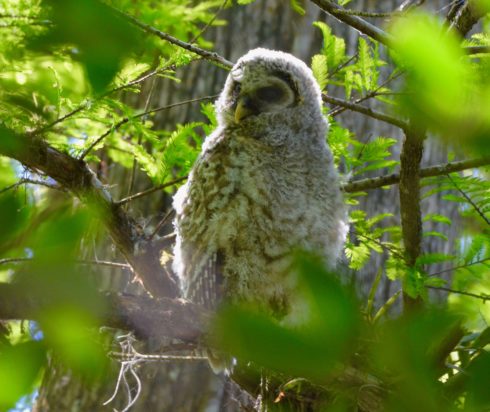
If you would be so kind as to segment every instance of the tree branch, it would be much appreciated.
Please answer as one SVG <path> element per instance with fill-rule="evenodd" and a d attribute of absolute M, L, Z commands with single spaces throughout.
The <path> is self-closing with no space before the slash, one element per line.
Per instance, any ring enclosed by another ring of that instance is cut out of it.
<path fill-rule="evenodd" d="M 420 177 L 425 178 L 446 175 L 449 173 L 457 172 L 480 167 L 490 165 L 490 157 L 483 158 L 480 158 L 453 162 L 420 169 Z M 400 174 L 394 173 L 389 175 L 372 178 L 362 179 L 345 184 L 342 188 L 344 192 L 351 193 L 366 190 L 378 188 L 385 186 L 397 184 L 400 182 Z"/>
<path fill-rule="evenodd" d="M 72 192 L 84 202 L 95 210 L 106 226 L 118 248 L 133 268 L 137 277 L 142 283 L 146 290 L 156 297 L 168 296 L 174 297 L 179 295 L 179 289 L 171 274 L 164 272 L 159 260 L 159 251 L 153 248 L 151 242 L 147 242 L 144 234 L 121 208 L 114 204 L 110 194 L 85 163 L 57 150 L 38 137 L 15 134 L 3 127 L 0 131 L 1 136 L 0 145 L 0 154 L 17 160 L 27 167 L 44 173 Z"/>
<path fill-rule="evenodd" d="M 358 104 L 341 99 L 326 95 L 327 94 L 322 94 L 322 100 L 327 103 L 337 105 L 373 118 L 393 125 L 398 127 L 402 129 L 406 129 L 409 125 L 407 123 L 401 120 Z"/>
<path fill-rule="evenodd" d="M 423 149 L 423 145 L 425 138 L 425 132 L 418 129 L 413 126 L 406 130 L 405 138 L 400 157 L 400 172 L 399 193 L 401 222 L 402 234 L 407 264 L 411 267 L 415 266 L 416 261 L 420 254 L 423 234 L 422 229 L 422 218 L 420 202 L 420 164 L 422 159 Z M 421 302 L 420 298 L 414 299 L 404 293 L 404 302 L 408 309 L 415 306 L 420 306 Z"/>
<path fill-rule="evenodd" d="M 367 35 L 377 41 L 385 45 L 389 44 L 391 40 L 391 36 L 376 26 L 366 21 L 360 17 L 348 14 L 345 13 L 345 9 L 329 0 L 310 0 L 326 12 L 337 18 L 339 20 L 358 30 L 360 32 Z"/>
<path fill-rule="evenodd" d="M 136 336 L 141 339 L 151 338 L 163 343 L 168 338 L 178 339 L 188 342 L 197 342 L 204 332 L 209 316 L 201 307 L 181 299 L 171 299 L 167 298 L 153 299 L 148 297 L 110 293 L 100 294 L 99 298 L 105 307 L 98 315 L 99 325 L 135 332 Z M 41 293 L 8 283 L 0 283 L 0 319 L 6 320 L 13 319 L 22 320 L 20 319 L 39 320 L 44 311 L 57 303 L 48 299 Z M 87 302 L 88 307 L 92 302 Z"/>

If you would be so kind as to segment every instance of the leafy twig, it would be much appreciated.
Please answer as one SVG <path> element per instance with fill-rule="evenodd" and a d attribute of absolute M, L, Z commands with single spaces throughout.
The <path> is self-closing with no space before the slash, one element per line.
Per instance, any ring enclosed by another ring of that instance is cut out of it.
<path fill-rule="evenodd" d="M 489 227 L 490 225 L 490 221 L 481 210 L 474 202 L 457 184 L 452 177 L 448 174 L 447 173 L 447 177 L 458 191 L 466 200 L 473 208 L 477 213 L 485 222 Z"/>
<path fill-rule="evenodd" d="M 196 98 L 183 101 L 164 106 L 146 111 L 136 115 L 130 117 L 126 117 L 122 119 L 117 123 L 110 128 L 100 136 L 85 149 L 80 156 L 78 160 L 83 160 L 93 149 L 97 145 L 105 138 L 112 133 L 131 120 L 137 119 L 148 115 L 156 113 L 160 111 L 166 110 L 183 105 L 202 101 L 207 100 L 211 100 L 217 96 L 206 96 L 204 97 Z"/>
<path fill-rule="evenodd" d="M 111 7 L 111 9 L 119 15 L 147 33 L 154 35 L 177 46 L 201 56 L 206 59 L 219 65 L 227 69 L 233 67 L 234 63 L 226 59 L 215 52 L 206 50 L 194 45 L 195 44 L 188 43 L 174 37 L 151 26 L 142 22 L 130 15 L 121 11 Z"/>

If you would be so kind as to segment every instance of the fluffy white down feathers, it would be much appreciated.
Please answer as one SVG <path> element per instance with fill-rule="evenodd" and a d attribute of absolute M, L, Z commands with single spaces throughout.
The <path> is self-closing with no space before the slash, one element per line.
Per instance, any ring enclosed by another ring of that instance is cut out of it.
<path fill-rule="evenodd" d="M 174 269 L 181 280 L 184 297 L 213 309 L 223 300 L 248 303 L 279 318 L 300 318 L 301 302 L 297 301 L 294 278 L 289 271 L 291 250 L 301 248 L 321 254 L 332 267 L 338 258 L 346 236 L 346 212 L 330 150 L 326 142 L 328 124 L 323 115 L 320 91 L 308 66 L 288 53 L 256 48 L 240 58 L 230 73 L 216 105 L 219 126 L 204 142 L 201 154 L 190 173 L 187 183 L 180 188 L 174 198 L 176 214 L 175 224 L 177 239 L 175 250 Z"/>

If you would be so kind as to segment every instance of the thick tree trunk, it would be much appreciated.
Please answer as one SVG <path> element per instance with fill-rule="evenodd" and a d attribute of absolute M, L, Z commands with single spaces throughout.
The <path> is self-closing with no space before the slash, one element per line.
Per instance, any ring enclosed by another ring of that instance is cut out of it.
<path fill-rule="evenodd" d="M 227 26 L 210 29 L 204 34 L 205 38 L 214 42 L 216 52 L 234 62 L 248 50 L 257 47 L 266 47 L 290 52 L 309 63 L 312 55 L 320 50 L 322 40 L 318 30 L 312 26 L 312 21 L 326 20 L 337 35 L 345 37 L 349 52 L 355 52 L 358 34 L 321 11 L 310 2 L 305 2 L 306 15 L 302 16 L 292 11 L 287 0 L 258 0 L 247 7 L 234 5 L 219 15 L 229 21 Z M 132 412 L 167 411 L 197 412 L 202 411 L 239 411 L 243 400 L 237 399 L 236 390 L 229 390 L 231 385 L 225 377 L 214 375 L 205 361 L 186 362 L 144 363 L 136 371 L 141 381 L 141 392 L 131 409 Z M 128 398 L 122 389 L 111 404 L 103 406 L 103 402 L 111 397 L 117 381 L 119 365 L 115 362 L 101 381 L 87 384 L 74 376 L 53 358 L 45 373 L 35 410 L 40 412 L 57 411 L 100 411 L 123 410 L 128 403 Z M 156 79 L 149 107 L 157 107 L 196 97 L 218 94 L 228 73 L 206 61 L 198 61 L 179 71 L 176 76 L 183 80 L 180 84 L 162 79 Z M 340 117 L 340 122 L 356 133 L 358 140 L 365 141 L 372 136 L 390 136 L 402 141 L 400 130 L 361 115 L 347 112 Z M 129 205 L 134 215 L 144 218 L 149 231 L 170 209 L 171 199 L 164 193 L 141 199 Z M 397 186 L 389 190 L 373 190 L 358 206 L 371 216 L 385 212 L 395 213 L 394 223 L 400 223 L 397 216 L 399 212 Z M 172 129 L 176 124 L 203 118 L 195 105 L 188 105 L 159 114 L 155 117 L 156 127 Z M 361 294 L 366 294 L 385 256 L 374 256 L 367 268 L 354 275 Z M 109 280 L 105 286 L 112 289 L 142 293 L 130 280 L 128 275 L 114 270 L 106 275 Z M 445 151 L 437 141 L 429 140 L 425 146 L 423 163 L 428 165 L 445 162 Z M 376 1 L 355 1 L 348 5 L 360 10 L 392 11 L 401 1 L 386 0 L 382 2 Z M 443 206 L 436 195 L 422 202 L 422 213 L 443 213 L 453 218 L 456 212 L 455 207 L 448 205 Z M 116 168 L 111 170 L 111 176 L 104 176 L 113 184 L 117 184 L 122 197 L 127 195 L 130 173 Z M 424 245 L 424 252 L 450 251 L 456 228 L 450 228 L 449 242 L 434 242 Z M 383 302 L 400 287 L 384 278 L 378 290 L 378 302 Z M 148 188 L 148 179 L 136 172 L 132 193 Z M 149 80 L 135 104 L 144 107 L 153 80 Z M 142 352 L 158 352 L 160 348 L 149 346 L 138 349 Z M 168 224 L 161 228 L 159 234 L 169 233 L 173 228 Z M 128 377 L 134 397 L 136 383 L 133 376 Z M 102 247 L 101 252 L 111 256 L 113 252 L 107 247 Z"/>

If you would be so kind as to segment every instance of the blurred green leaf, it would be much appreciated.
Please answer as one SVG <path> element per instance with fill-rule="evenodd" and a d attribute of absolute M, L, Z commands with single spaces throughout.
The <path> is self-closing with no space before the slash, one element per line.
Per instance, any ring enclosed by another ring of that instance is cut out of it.
<path fill-rule="evenodd" d="M 98 322 L 83 307 L 79 308 L 74 305 L 61 305 L 54 306 L 52 310 L 47 310 L 42 313 L 40 322 L 45 338 L 47 345 L 54 350 L 54 352 L 64 364 L 77 373 L 88 379 L 94 379 L 103 376 L 105 370 L 108 365 L 108 360 L 103 345 L 97 341 L 96 327 Z"/>
<path fill-rule="evenodd" d="M 64 45 L 72 48 L 68 51 L 74 58 L 80 60 L 85 66 L 88 77 L 95 91 L 100 92 L 109 84 L 122 65 L 123 60 L 134 50 L 138 43 L 139 35 L 134 27 L 114 14 L 109 7 L 97 0 L 45 0 L 45 4 L 51 8 L 51 19 L 54 26 L 48 33 L 31 42 L 31 46 L 38 51 L 55 46 Z"/>
<path fill-rule="evenodd" d="M 0 194 L 0 252 L 5 252 L 4 248 L 9 246 L 9 240 L 13 240 L 16 234 L 18 234 L 25 225 L 29 214 L 28 212 L 28 208 L 23 205 L 19 195 L 11 191 L 6 193 Z"/>
<path fill-rule="evenodd" d="M 325 270 L 321 261 L 315 257 L 308 254 L 299 253 L 296 258 L 296 268 L 299 278 L 299 288 L 297 292 L 302 298 L 307 306 L 300 309 L 306 313 L 292 313 L 293 318 L 297 316 L 305 321 L 296 326 L 287 326 L 287 319 L 281 323 L 262 314 L 257 313 L 250 307 L 228 307 L 219 314 L 214 335 L 218 346 L 244 361 L 252 361 L 264 367 L 317 381 L 325 381 L 334 368 L 348 356 L 354 348 L 359 327 L 359 313 L 356 303 L 333 276 Z"/>
<path fill-rule="evenodd" d="M 17 400 L 22 396 L 32 391 L 34 385 L 46 361 L 46 351 L 43 342 L 29 341 L 12 346 L 8 345 L 0 345 L 0 410 L 4 411 L 14 406 Z"/>
<path fill-rule="evenodd" d="M 456 318 L 443 311 L 430 310 L 424 313 L 415 313 L 386 322 L 378 332 L 378 344 L 372 347 L 374 358 L 380 370 L 388 371 L 389 375 L 385 379 L 393 378 L 393 384 L 386 407 L 386 411 L 411 412 L 422 410 L 429 412 L 438 412 L 451 410 L 446 400 L 442 395 L 442 385 L 437 378 L 439 373 L 438 366 L 440 353 L 448 336 L 453 332 Z"/>

